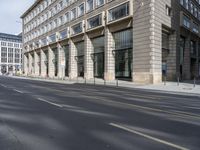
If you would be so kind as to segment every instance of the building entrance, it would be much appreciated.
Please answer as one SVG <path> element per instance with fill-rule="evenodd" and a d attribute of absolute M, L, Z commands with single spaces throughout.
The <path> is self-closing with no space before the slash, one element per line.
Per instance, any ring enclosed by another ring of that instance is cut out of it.
<path fill-rule="evenodd" d="M 115 68 L 116 78 L 131 78 L 132 70 L 132 49 L 124 49 L 126 50 L 121 50 L 115 51 Z"/>

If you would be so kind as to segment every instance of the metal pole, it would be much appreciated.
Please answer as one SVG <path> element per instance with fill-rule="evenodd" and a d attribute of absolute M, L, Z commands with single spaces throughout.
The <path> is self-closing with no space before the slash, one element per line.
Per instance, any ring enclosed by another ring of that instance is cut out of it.
<path fill-rule="evenodd" d="M 194 89 L 196 86 L 196 80 L 194 76 Z"/>
<path fill-rule="evenodd" d="M 95 77 L 94 78 L 94 86 L 96 84 Z"/>
<path fill-rule="evenodd" d="M 119 86 L 118 79 L 116 81 L 116 86 L 118 87 Z"/>
<path fill-rule="evenodd" d="M 77 84 L 79 81 L 78 80 L 78 76 L 77 79 Z"/>
<path fill-rule="evenodd" d="M 179 76 L 177 79 L 177 84 L 179 87 L 180 81 Z"/>
<path fill-rule="evenodd" d="M 164 76 L 164 85 L 166 85 L 166 76 Z"/>

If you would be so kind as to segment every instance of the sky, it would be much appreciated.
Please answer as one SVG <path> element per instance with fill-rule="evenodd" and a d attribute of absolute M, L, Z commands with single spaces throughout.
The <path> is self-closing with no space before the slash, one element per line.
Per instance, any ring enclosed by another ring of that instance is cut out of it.
<path fill-rule="evenodd" d="M 22 26 L 21 21 L 22 23 L 20 16 L 33 4 L 35 0 L 0 0 L 0 32 L 3 33 L 14 34 L 18 34 L 22 32 Z"/>

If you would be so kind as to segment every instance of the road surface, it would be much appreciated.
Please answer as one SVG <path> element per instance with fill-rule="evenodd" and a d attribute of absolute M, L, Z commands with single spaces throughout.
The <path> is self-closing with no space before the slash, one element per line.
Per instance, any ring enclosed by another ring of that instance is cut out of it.
<path fill-rule="evenodd" d="M 200 150 L 200 97 L 196 96 L 187 96 L 164 94 L 134 89 L 77 84 L 60 84 L 20 79 L 16 79 L 8 77 L 0 77 L 0 150 L 189 150 Z"/>

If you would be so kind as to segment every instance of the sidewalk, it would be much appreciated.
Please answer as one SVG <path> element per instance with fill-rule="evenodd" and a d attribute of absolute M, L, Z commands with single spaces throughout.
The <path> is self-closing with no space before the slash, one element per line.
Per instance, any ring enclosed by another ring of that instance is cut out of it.
<path fill-rule="evenodd" d="M 151 85 L 152 84 L 147 85 L 143 85 L 134 83 L 129 81 L 123 81 L 119 80 L 109 81 L 104 81 L 103 79 L 99 79 L 95 78 L 95 79 L 86 80 L 82 78 L 78 78 L 73 80 L 65 79 L 66 80 L 56 79 L 43 78 L 29 77 L 15 76 L 11 76 L 9 77 L 15 78 L 31 80 L 49 82 L 63 84 L 84 84 L 97 85 L 101 85 L 117 87 L 123 87 L 128 88 L 141 89 L 150 91 L 154 92 L 167 93 L 184 95 L 193 96 L 198 96 L 200 97 L 200 80 L 196 81 L 195 87 L 193 81 L 185 81 L 184 83 L 180 82 L 179 84 L 179 86 L 177 82 L 169 82 L 157 84 Z"/>

